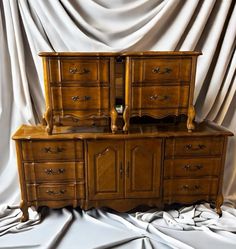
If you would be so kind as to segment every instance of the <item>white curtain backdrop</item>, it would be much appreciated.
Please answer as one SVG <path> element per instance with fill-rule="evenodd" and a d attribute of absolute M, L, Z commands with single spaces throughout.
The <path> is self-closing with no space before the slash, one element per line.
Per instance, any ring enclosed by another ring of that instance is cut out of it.
<path fill-rule="evenodd" d="M 38 53 L 42 51 L 141 51 L 147 50 L 168 51 L 186 51 L 191 50 L 202 51 L 203 55 L 198 59 L 194 100 L 197 113 L 197 121 L 208 119 L 224 126 L 236 134 L 236 82 L 235 78 L 236 70 L 236 0 L 109 0 L 52 0 L 48 1 L 38 0 L 1 0 L 0 5 L 0 161 L 0 204 L 4 208 L 0 209 L 0 218 L 6 214 L 6 205 L 19 204 L 20 196 L 14 143 L 10 139 L 15 130 L 23 123 L 32 125 L 40 122 L 45 109 L 43 74 L 42 63 Z M 223 192 L 226 203 L 236 204 L 236 136 L 229 139 L 224 178 Z M 143 242 L 144 247 L 133 247 L 136 248 L 150 248 Z"/>

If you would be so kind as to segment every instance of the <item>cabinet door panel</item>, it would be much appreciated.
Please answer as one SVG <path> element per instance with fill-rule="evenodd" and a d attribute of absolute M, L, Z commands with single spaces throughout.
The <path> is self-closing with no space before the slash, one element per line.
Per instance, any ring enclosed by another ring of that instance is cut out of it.
<path fill-rule="evenodd" d="M 100 141 L 88 141 L 88 175 L 89 197 L 90 200 L 108 199 L 119 198 L 123 198 L 123 181 L 122 177 L 123 169 L 123 150 L 124 146 L 122 141 L 106 141 L 102 140 Z"/>
<path fill-rule="evenodd" d="M 159 197 L 160 193 L 160 181 L 161 159 L 161 139 L 140 139 L 136 140 L 131 140 L 126 142 L 126 198 L 137 198 L 142 197 L 146 198 L 153 197 Z"/>

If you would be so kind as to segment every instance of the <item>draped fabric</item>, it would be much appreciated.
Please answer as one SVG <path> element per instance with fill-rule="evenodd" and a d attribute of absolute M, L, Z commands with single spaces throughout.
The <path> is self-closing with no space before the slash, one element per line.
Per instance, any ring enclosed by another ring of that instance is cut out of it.
<path fill-rule="evenodd" d="M 144 213 L 137 212 L 132 214 L 124 213 L 117 213 L 111 210 L 97 209 L 93 209 L 86 212 L 78 209 L 70 210 L 66 209 L 56 210 L 50 210 L 46 209 L 42 210 L 42 222 L 39 222 L 40 218 L 35 211 L 30 210 L 30 220 L 25 223 L 17 223 L 15 218 L 19 217 L 19 210 L 10 211 L 0 231 L 0 241 L 0 248 L 20 248 L 24 249 L 28 248 L 47 249 L 53 248 L 62 249 L 118 249 L 210 249 L 234 249 L 236 244 L 236 211 L 233 207 L 223 206 L 223 214 L 220 220 L 216 213 L 206 204 L 167 211 L 150 210 Z"/>
<path fill-rule="evenodd" d="M 0 143 L 0 204 L 8 205 L 19 204 L 20 197 L 15 150 L 13 141 L 9 138 L 22 123 L 34 125 L 40 121 L 45 109 L 42 61 L 37 54 L 41 51 L 142 51 L 148 50 L 167 51 L 186 51 L 191 50 L 202 51 L 203 55 L 198 58 L 194 99 L 197 115 L 197 121 L 208 119 L 222 125 L 236 134 L 236 84 L 235 80 L 236 58 L 236 7 L 235 0 L 202 0 L 197 1 L 187 0 L 108 0 L 53 0 L 49 1 L 35 0 L 1 0 L 0 5 Z M 225 168 L 223 190 L 225 202 L 236 204 L 236 138 L 232 136 L 229 140 Z"/>

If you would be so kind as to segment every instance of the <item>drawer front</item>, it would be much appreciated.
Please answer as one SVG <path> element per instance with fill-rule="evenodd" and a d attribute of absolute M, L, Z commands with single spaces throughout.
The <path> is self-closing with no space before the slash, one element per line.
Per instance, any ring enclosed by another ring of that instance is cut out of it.
<path fill-rule="evenodd" d="M 70 160 L 74 160 L 75 158 L 79 160 L 83 160 L 83 146 L 82 141 L 66 140 L 44 140 L 46 141 L 38 140 L 31 141 L 33 140 L 29 141 L 23 141 L 22 144 L 22 150 L 23 160 L 37 161 L 38 160 L 47 161 Z"/>
<path fill-rule="evenodd" d="M 71 201 L 77 199 L 84 199 L 85 197 L 85 192 L 84 183 L 80 182 L 82 183 L 74 184 L 28 184 L 27 187 L 27 193 L 28 201 L 54 201 L 69 200 Z M 55 206 L 56 202 L 51 205 Z M 50 202 L 48 206 L 50 207 Z"/>
<path fill-rule="evenodd" d="M 28 199 L 29 201 L 40 200 L 64 200 L 75 199 L 75 190 L 76 185 L 74 184 L 42 184 L 40 185 L 28 185 L 27 188 Z"/>
<path fill-rule="evenodd" d="M 187 195 L 216 195 L 218 190 L 218 179 L 214 179 L 210 178 L 212 179 L 180 179 L 164 180 L 164 196 Z"/>
<path fill-rule="evenodd" d="M 59 117 L 59 122 L 55 124 L 61 126 L 68 126 L 85 127 L 95 127 L 100 126 L 98 127 L 105 126 L 109 126 L 110 122 L 109 123 L 109 118 L 92 118 L 80 120 L 79 118 L 73 117 Z M 56 123 L 56 120 L 55 121 Z"/>
<path fill-rule="evenodd" d="M 180 138 L 166 139 L 166 144 L 165 155 L 166 157 L 171 156 L 186 156 L 193 155 L 191 156 L 197 155 L 210 155 L 208 156 L 217 155 L 221 155 L 223 148 L 223 139 L 220 137 L 190 137 L 186 138 Z"/>
<path fill-rule="evenodd" d="M 24 163 L 25 177 L 27 182 L 39 183 L 40 182 L 47 182 L 64 181 L 68 181 L 83 180 L 84 178 L 84 163 L 82 162 L 50 162 L 48 163 Z"/>
<path fill-rule="evenodd" d="M 181 177 L 192 177 L 209 176 L 213 176 L 217 177 L 219 175 L 221 163 L 221 158 L 189 158 L 187 159 L 168 159 L 164 161 L 164 177 L 166 178 Z"/>
<path fill-rule="evenodd" d="M 54 110 L 87 110 L 85 111 L 94 110 L 108 110 L 109 108 L 109 88 L 107 87 L 101 87 L 103 88 L 97 87 L 51 87 L 52 91 L 53 107 Z"/>
<path fill-rule="evenodd" d="M 175 82 L 173 83 L 180 82 L 186 82 L 190 81 L 191 77 L 191 58 L 183 58 L 179 59 L 169 58 L 164 58 L 162 59 L 157 57 L 157 58 L 132 59 L 132 71 L 133 69 L 132 83 L 141 83 L 148 82 L 152 83 Z"/>
<path fill-rule="evenodd" d="M 75 58 L 71 58 L 59 60 L 60 59 L 50 59 L 49 63 L 50 73 L 50 82 L 57 83 L 55 82 L 72 83 L 83 83 L 87 84 L 92 83 L 109 83 L 109 58 L 100 59 L 89 57 L 87 58 L 77 57 Z"/>
<path fill-rule="evenodd" d="M 181 107 L 186 108 L 188 105 L 189 86 L 168 86 L 170 87 L 164 86 L 148 86 L 144 87 L 132 87 L 132 107 L 135 109 L 142 109 L 149 108 L 147 109 L 166 108 L 177 108 Z"/>

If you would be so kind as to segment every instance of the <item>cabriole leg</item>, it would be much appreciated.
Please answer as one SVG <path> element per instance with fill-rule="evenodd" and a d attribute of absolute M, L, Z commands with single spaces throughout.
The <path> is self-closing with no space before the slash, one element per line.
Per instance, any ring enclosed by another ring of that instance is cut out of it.
<path fill-rule="evenodd" d="M 187 126 L 188 132 L 192 132 L 195 128 L 195 126 L 193 122 L 195 118 L 195 109 L 193 105 L 190 105 L 188 109 L 188 113 Z"/>
<path fill-rule="evenodd" d="M 50 107 L 48 107 L 45 113 L 44 117 L 45 119 L 47 124 L 46 129 L 47 132 L 50 136 L 52 133 L 53 128 L 52 115 L 52 111 Z"/>
<path fill-rule="evenodd" d="M 123 130 L 126 134 L 127 133 L 129 129 L 129 125 L 130 119 L 129 121 L 130 116 L 129 118 L 130 114 L 129 116 L 129 110 L 128 106 L 126 106 L 123 114 L 124 123 Z"/>
<path fill-rule="evenodd" d="M 221 205 L 223 204 L 223 195 L 221 194 L 222 195 L 218 195 L 216 201 L 216 210 L 217 214 L 221 217 L 222 215 Z"/>
<path fill-rule="evenodd" d="M 20 204 L 20 208 L 22 212 L 23 213 L 21 218 L 21 222 L 24 222 L 28 220 L 29 218 L 28 207 L 26 203 L 24 203 L 26 202 L 22 200 Z"/>
<path fill-rule="evenodd" d="M 116 110 L 114 109 L 116 108 L 112 108 L 111 113 L 111 129 L 112 133 L 115 133 L 116 132 L 118 128 L 117 127 L 117 121 L 118 115 Z"/>

